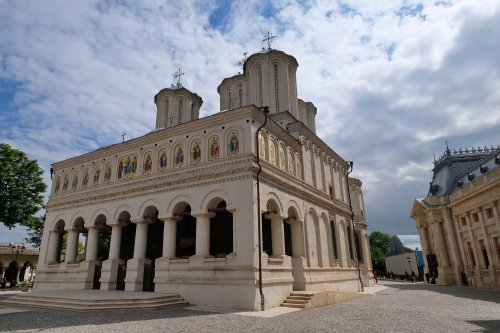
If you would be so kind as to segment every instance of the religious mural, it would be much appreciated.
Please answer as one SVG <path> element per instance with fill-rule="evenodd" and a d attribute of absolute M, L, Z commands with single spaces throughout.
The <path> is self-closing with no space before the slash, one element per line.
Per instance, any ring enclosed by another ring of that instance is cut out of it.
<path fill-rule="evenodd" d="M 82 183 L 82 187 L 83 189 L 87 188 L 89 181 L 89 170 L 88 168 L 84 170 L 83 174 Z"/>
<path fill-rule="evenodd" d="M 201 140 L 199 139 L 195 139 L 191 144 L 191 164 L 194 165 L 198 164 L 201 160 Z"/>
<path fill-rule="evenodd" d="M 61 183 L 61 178 L 59 175 L 56 179 L 54 190 L 55 194 L 56 193 L 59 191 Z"/>
<path fill-rule="evenodd" d="M 100 165 L 96 165 L 94 169 L 93 180 L 93 186 L 97 186 L 100 179 L 101 168 Z"/>
<path fill-rule="evenodd" d="M 65 192 L 68 190 L 69 184 L 69 174 L 66 174 L 64 177 L 63 183 L 63 187 L 62 191 Z"/>
<path fill-rule="evenodd" d="M 288 172 L 292 174 L 294 173 L 294 169 L 293 171 L 294 165 L 294 159 L 291 150 L 289 150 L 288 153 Z"/>
<path fill-rule="evenodd" d="M 215 160 L 219 158 L 220 151 L 219 150 L 219 136 L 215 135 L 213 135 L 209 138 L 208 143 L 208 160 L 211 161 Z"/>
<path fill-rule="evenodd" d="M 259 146 L 259 154 L 261 159 L 265 159 L 266 158 L 266 154 L 265 149 L 266 151 L 266 146 L 264 137 L 260 132 L 258 136 Z"/>
<path fill-rule="evenodd" d="M 149 175 L 152 171 L 152 167 L 153 163 L 152 154 L 151 152 L 147 152 L 145 155 L 143 165 L 143 174 L 145 175 Z"/>
<path fill-rule="evenodd" d="M 105 167 L 104 170 L 104 183 L 109 183 L 111 179 L 112 173 L 112 169 L 111 162 L 108 162 Z"/>
<path fill-rule="evenodd" d="M 119 159 L 117 170 L 117 179 L 128 179 L 132 177 L 136 174 L 137 168 L 137 156 L 136 154 L 132 154 L 130 155 L 124 156 Z"/>
<path fill-rule="evenodd" d="M 280 144 L 279 151 L 279 166 L 281 170 L 286 170 L 285 157 L 285 151 L 283 146 L 281 145 Z"/>
<path fill-rule="evenodd" d="M 158 153 L 158 171 L 165 171 L 167 168 L 167 150 L 166 148 L 162 148 Z"/>
<path fill-rule="evenodd" d="M 271 164 L 276 165 L 276 145 L 273 140 L 269 140 L 269 160 Z"/>
<path fill-rule="evenodd" d="M 180 143 L 174 146 L 174 168 L 178 168 L 184 165 L 184 145 Z"/>
<path fill-rule="evenodd" d="M 77 189 L 78 184 L 79 180 L 79 172 L 75 172 L 74 176 L 73 174 L 72 184 L 71 188 L 73 191 Z"/>
<path fill-rule="evenodd" d="M 239 135 L 238 131 L 234 130 L 229 132 L 227 137 L 228 147 L 228 151 L 227 155 L 230 156 L 236 156 L 239 152 Z"/>

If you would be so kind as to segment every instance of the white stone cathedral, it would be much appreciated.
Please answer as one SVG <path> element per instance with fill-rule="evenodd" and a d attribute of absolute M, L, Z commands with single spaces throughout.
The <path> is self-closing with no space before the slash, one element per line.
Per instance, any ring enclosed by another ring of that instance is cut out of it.
<path fill-rule="evenodd" d="M 295 58 L 281 51 L 268 48 L 249 57 L 244 62 L 243 73 L 224 79 L 218 88 L 221 112 L 199 119 L 202 98 L 179 84 L 162 90 L 154 97 L 157 108 L 156 129 L 146 135 L 52 164 L 54 176 L 46 217 L 35 285 L 36 290 L 87 289 L 141 291 L 178 294 L 193 304 L 256 310 L 277 306 L 293 291 L 359 291 L 362 282 L 366 286 L 371 283 L 371 265 L 361 181 L 349 176 L 350 165 L 315 134 L 316 106 L 297 98 L 296 72 L 298 64 Z M 77 250 L 82 239 L 86 245 L 83 251 Z"/>

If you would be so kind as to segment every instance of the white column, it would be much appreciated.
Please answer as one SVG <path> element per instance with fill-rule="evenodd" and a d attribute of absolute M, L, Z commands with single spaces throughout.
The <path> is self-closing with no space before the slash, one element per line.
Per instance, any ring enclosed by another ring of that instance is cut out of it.
<path fill-rule="evenodd" d="M 57 258 L 58 254 L 59 240 L 60 234 L 57 232 L 54 231 L 50 232 L 49 242 L 49 246 L 47 258 L 47 262 L 49 263 L 53 263 L 58 261 Z"/>
<path fill-rule="evenodd" d="M 146 256 L 147 237 L 148 229 L 148 225 L 147 223 L 143 221 L 138 221 L 140 222 L 136 222 L 136 230 L 134 246 L 134 259 L 143 258 L 147 257 Z"/>
<path fill-rule="evenodd" d="M 122 234 L 122 226 L 120 225 L 114 225 L 113 224 L 112 229 L 109 254 L 109 259 L 119 259 L 120 255 L 121 238 Z"/>
<path fill-rule="evenodd" d="M 195 254 L 198 256 L 209 256 L 210 240 L 210 219 L 213 214 L 201 214 L 196 216 L 196 249 Z"/>
<path fill-rule="evenodd" d="M 285 254 L 284 249 L 284 231 L 283 218 L 275 213 L 270 215 L 271 224 L 272 246 L 272 256 L 281 256 Z"/>
<path fill-rule="evenodd" d="M 92 261 L 97 259 L 98 242 L 99 230 L 98 228 L 94 227 L 90 227 L 88 230 L 87 242 L 86 249 L 86 261 Z"/>
<path fill-rule="evenodd" d="M 296 257 L 300 256 L 305 257 L 304 254 L 303 229 L 303 225 L 301 221 L 289 221 L 288 223 L 290 224 L 291 228 L 292 256 Z"/>
<path fill-rule="evenodd" d="M 174 217 L 165 218 L 161 219 L 164 223 L 163 240 L 163 247 L 162 256 L 166 258 L 171 258 L 175 257 L 176 243 L 176 237 L 177 221 Z"/>
<path fill-rule="evenodd" d="M 78 238 L 79 232 L 76 230 L 70 230 L 68 231 L 67 244 L 65 262 L 70 263 L 74 263 L 76 260 L 77 249 L 78 243 Z"/>

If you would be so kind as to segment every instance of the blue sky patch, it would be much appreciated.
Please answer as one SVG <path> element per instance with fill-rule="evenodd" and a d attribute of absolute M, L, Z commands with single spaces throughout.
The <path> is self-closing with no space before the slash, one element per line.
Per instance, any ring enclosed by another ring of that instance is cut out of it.
<path fill-rule="evenodd" d="M 414 17 L 418 17 L 425 21 L 426 17 L 423 13 L 424 6 L 421 4 L 418 4 L 414 5 L 406 5 L 402 6 L 399 10 L 394 13 L 401 18 L 408 16 Z"/>

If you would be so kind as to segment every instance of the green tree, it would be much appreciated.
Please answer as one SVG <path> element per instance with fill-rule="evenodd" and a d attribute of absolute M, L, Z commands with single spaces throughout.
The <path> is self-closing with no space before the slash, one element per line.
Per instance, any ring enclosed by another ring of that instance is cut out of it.
<path fill-rule="evenodd" d="M 385 257 L 389 250 L 391 242 L 391 238 L 389 235 L 379 231 L 375 231 L 370 234 L 369 239 L 371 255 L 373 269 L 382 272 L 386 271 L 385 261 Z"/>
<path fill-rule="evenodd" d="M 0 143 L 0 222 L 10 229 L 17 224 L 29 227 L 37 224 L 39 217 L 35 216 L 43 207 L 44 198 L 42 194 L 47 187 L 42 178 L 43 172 L 38 165 L 37 160 L 30 160 L 24 152 L 12 148 L 9 144 Z"/>
<path fill-rule="evenodd" d="M 41 244 L 44 224 L 45 218 L 45 214 L 41 217 L 37 217 L 31 221 L 29 224 L 25 225 L 29 228 L 28 231 L 28 237 L 24 239 L 27 243 L 31 244 L 36 248 L 40 248 Z"/>

